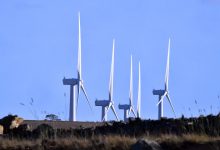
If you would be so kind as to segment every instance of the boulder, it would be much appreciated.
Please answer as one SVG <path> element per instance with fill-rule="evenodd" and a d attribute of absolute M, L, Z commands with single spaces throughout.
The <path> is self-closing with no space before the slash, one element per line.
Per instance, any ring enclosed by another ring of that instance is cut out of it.
<path fill-rule="evenodd" d="M 0 126 L 0 135 L 2 135 L 4 130 L 4 128 L 1 124 Z"/>
<path fill-rule="evenodd" d="M 134 145 L 132 145 L 131 149 L 134 150 L 161 150 L 161 149 L 160 145 L 156 142 L 155 141 L 151 141 L 143 139 L 140 139 L 142 140 L 138 140 Z"/>
<path fill-rule="evenodd" d="M 16 115 L 9 115 L 5 117 L 1 119 L 0 120 L 0 126 L 1 124 L 4 128 L 4 134 L 5 134 L 9 133 L 12 129 L 16 128 L 20 127 L 19 126 L 23 121 L 24 120 Z"/>
<path fill-rule="evenodd" d="M 14 120 L 11 121 L 10 129 L 18 128 L 20 124 L 24 121 L 23 118 L 17 117 L 15 117 Z"/>

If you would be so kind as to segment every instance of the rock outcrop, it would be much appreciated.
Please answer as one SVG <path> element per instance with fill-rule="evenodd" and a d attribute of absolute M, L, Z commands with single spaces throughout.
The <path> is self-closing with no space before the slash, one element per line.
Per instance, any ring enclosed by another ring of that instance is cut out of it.
<path fill-rule="evenodd" d="M 2 125 L 4 129 L 4 134 L 6 134 L 10 132 L 12 130 L 19 127 L 23 121 L 23 118 L 21 118 L 16 115 L 9 115 L 1 119 L 0 120 L 0 125 Z"/>
<path fill-rule="evenodd" d="M 140 139 L 142 140 L 138 140 L 134 145 L 132 145 L 131 149 L 134 150 L 161 150 L 161 149 L 160 145 L 156 142 L 155 141 L 151 141 L 143 139 Z"/>
<path fill-rule="evenodd" d="M 10 129 L 18 128 L 19 126 L 19 124 L 20 126 L 23 121 L 24 121 L 23 118 L 17 117 L 15 117 L 14 120 L 12 120 L 10 127 Z"/>

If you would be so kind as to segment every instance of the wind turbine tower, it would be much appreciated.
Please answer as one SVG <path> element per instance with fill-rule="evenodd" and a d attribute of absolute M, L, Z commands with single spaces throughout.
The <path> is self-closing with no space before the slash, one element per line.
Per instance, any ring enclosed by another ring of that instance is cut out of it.
<path fill-rule="evenodd" d="M 124 121 L 127 122 L 128 120 L 128 118 L 131 112 L 132 112 L 135 117 L 136 117 L 136 116 L 133 105 L 133 76 L 132 61 L 132 55 L 131 58 L 131 66 L 130 70 L 131 68 L 130 72 L 131 70 L 130 75 L 130 85 L 129 100 L 129 104 L 121 104 L 123 105 L 119 104 L 118 107 L 118 108 L 124 110 Z"/>
<path fill-rule="evenodd" d="M 101 106 L 102 108 L 101 122 L 102 121 L 107 121 L 107 114 L 110 108 L 112 110 L 117 120 L 119 120 L 118 116 L 115 110 L 113 98 L 113 87 L 114 71 L 114 52 L 115 44 L 115 40 L 113 40 L 112 56 L 111 70 L 110 74 L 109 89 L 109 98 L 106 100 L 96 100 L 95 103 L 96 106 Z"/>
<path fill-rule="evenodd" d="M 81 37 L 80 20 L 80 13 L 78 13 L 79 29 L 78 38 L 78 57 L 77 74 L 77 78 L 70 78 L 66 79 L 65 76 L 63 80 L 63 85 L 69 85 L 70 87 L 70 99 L 69 116 L 69 121 L 76 121 L 76 114 L 77 110 L 78 102 L 80 92 L 80 88 L 82 90 L 91 109 L 92 109 L 85 89 L 84 86 L 82 78 L 81 67 Z M 76 95 L 75 97 L 76 91 L 77 89 L 77 102 L 76 99 Z"/>
<path fill-rule="evenodd" d="M 164 118 L 163 109 L 163 101 L 165 97 L 166 97 L 170 105 L 175 116 L 176 116 L 175 113 L 174 108 L 171 101 L 169 94 L 168 84 L 169 78 L 169 69 L 170 53 L 170 40 L 169 38 L 168 46 L 168 50 L 167 63 L 166 67 L 165 82 L 165 89 L 157 90 L 153 90 L 153 95 L 155 95 L 159 96 L 159 100 L 157 104 L 158 108 L 158 120 L 160 120 L 163 116 Z"/>

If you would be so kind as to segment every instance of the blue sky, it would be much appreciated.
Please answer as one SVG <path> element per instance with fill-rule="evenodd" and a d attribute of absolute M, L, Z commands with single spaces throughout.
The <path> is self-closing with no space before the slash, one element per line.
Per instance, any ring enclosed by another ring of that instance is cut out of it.
<path fill-rule="evenodd" d="M 83 95 L 80 96 L 79 108 L 77 119 L 83 121 L 96 121 L 101 119 L 101 107 L 95 107 L 94 102 L 96 98 L 103 99 L 108 98 L 108 87 L 110 68 L 112 44 L 112 38 L 116 39 L 115 53 L 114 96 L 117 112 L 122 120 L 123 112 L 116 106 L 120 103 L 127 103 L 129 94 L 130 55 L 133 54 L 134 96 L 136 109 L 138 74 L 138 61 L 141 60 L 142 78 L 142 105 L 141 110 L 142 118 L 157 119 L 157 98 L 152 95 L 152 89 L 164 88 L 164 79 L 166 62 L 168 38 L 171 37 L 170 76 L 169 90 L 173 104 L 178 116 L 182 114 L 186 116 L 199 116 L 198 109 L 205 109 L 204 115 L 212 112 L 216 114 L 220 109 L 220 78 L 220 71 L 219 67 L 220 61 L 220 0 L 181 0 L 177 1 L 171 0 L 140 0 L 136 1 L 128 0 L 119 1 L 115 0 L 107 1 L 95 0 L 91 1 L 87 0 L 78 1 L 38 0 L 9 0 L 0 2 L 0 93 L 1 105 L 0 118 L 10 113 L 19 115 L 27 119 L 44 119 L 45 112 L 58 114 L 64 120 L 68 118 L 69 102 L 69 87 L 61 85 L 63 77 L 76 77 L 77 59 L 78 25 L 77 14 L 79 10 L 81 14 L 82 46 L 82 74 L 87 92 L 93 106 L 93 113 L 89 108 Z M 166 117 L 174 117 L 166 100 L 164 108 Z M 112 113 L 109 113 L 109 119 L 115 119 Z M 31 107 L 30 103 L 31 98 L 35 99 Z M 23 102 L 25 106 L 18 104 Z M 197 99 L 198 105 L 194 104 Z"/>

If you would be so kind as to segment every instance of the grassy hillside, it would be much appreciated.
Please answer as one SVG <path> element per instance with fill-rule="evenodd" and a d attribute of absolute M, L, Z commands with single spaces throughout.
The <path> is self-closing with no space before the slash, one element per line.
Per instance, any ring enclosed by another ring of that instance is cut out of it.
<path fill-rule="evenodd" d="M 77 128 L 74 124 L 73 128 L 68 128 L 69 122 L 54 122 L 42 121 L 35 128 L 31 128 L 28 124 L 23 124 L 18 127 L 12 129 L 8 128 L 0 140 L 0 149 L 55 149 L 63 149 L 90 150 L 94 149 L 105 150 L 125 150 L 129 149 L 134 150 L 142 149 L 157 150 L 199 150 L 220 150 L 220 117 L 210 115 L 205 117 L 193 118 L 165 119 L 159 120 L 142 120 L 138 119 L 129 121 L 128 123 L 120 122 L 107 122 L 100 125 L 99 123 L 91 123 L 84 126 L 77 123 Z M 2 119 L 0 123 L 5 124 Z M 34 126 L 32 120 L 32 127 Z M 39 123 L 37 120 L 36 123 Z"/>

